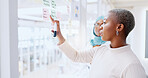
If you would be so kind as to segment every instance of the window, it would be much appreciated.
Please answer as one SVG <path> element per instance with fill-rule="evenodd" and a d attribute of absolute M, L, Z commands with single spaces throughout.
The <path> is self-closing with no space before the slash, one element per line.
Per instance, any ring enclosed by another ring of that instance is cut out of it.
<path fill-rule="evenodd" d="M 48 5 L 48 1 L 55 1 L 54 5 L 56 5 L 56 8 L 54 12 L 56 12 L 57 17 L 60 21 L 61 29 L 63 34 L 67 41 L 68 40 L 73 41 L 69 43 L 76 48 L 79 48 L 79 44 L 75 44 L 79 42 L 80 42 L 79 33 L 80 35 L 80 10 L 79 1 L 65 0 L 18 0 L 18 40 L 19 60 L 19 78 L 69 78 L 78 78 L 78 77 L 82 78 L 86 78 L 89 77 L 85 74 L 88 73 L 88 65 L 86 64 L 82 64 L 74 63 L 70 60 L 61 52 L 59 50 L 56 45 L 58 41 L 57 38 L 54 38 L 51 32 L 52 27 L 49 19 L 49 16 L 47 16 L 47 20 L 43 18 L 43 11 L 46 11 L 42 9 L 47 7 L 46 12 L 48 9 L 49 14 L 51 12 L 50 7 L 43 5 L 45 1 L 46 5 Z"/>

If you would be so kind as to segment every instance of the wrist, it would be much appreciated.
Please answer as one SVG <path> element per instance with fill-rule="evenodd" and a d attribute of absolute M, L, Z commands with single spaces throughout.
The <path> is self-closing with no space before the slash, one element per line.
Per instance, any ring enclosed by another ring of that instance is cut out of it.
<path fill-rule="evenodd" d="M 59 45 L 65 42 L 65 40 L 63 36 L 61 36 L 63 35 L 59 33 L 59 35 L 57 35 L 57 37 L 59 41 L 58 45 Z"/>

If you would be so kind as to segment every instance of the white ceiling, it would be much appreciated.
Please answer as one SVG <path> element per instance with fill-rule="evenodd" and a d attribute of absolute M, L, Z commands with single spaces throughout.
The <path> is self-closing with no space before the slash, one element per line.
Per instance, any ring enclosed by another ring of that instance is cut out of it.
<path fill-rule="evenodd" d="M 131 8 L 135 6 L 148 6 L 148 0 L 110 0 L 110 1 L 114 6 L 116 8 Z"/>
<path fill-rule="evenodd" d="M 117 8 L 127 7 L 140 6 L 148 6 L 148 0 L 107 0 L 105 1 L 109 1 Z M 29 8 L 37 7 L 41 7 L 42 5 L 42 0 L 18 0 L 18 8 L 28 8 L 31 7 Z M 55 0 L 58 6 L 59 5 L 60 6 L 65 5 L 65 2 L 69 0 Z M 93 4 L 97 3 L 98 0 L 87 0 L 88 3 L 95 3 Z"/>

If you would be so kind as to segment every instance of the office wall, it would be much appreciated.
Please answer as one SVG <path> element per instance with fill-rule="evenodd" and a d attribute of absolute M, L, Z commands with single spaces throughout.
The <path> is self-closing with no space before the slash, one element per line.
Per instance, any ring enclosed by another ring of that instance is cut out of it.
<path fill-rule="evenodd" d="M 146 12 L 146 33 L 148 33 L 148 9 Z M 146 45 L 144 46 L 148 47 L 148 34 L 146 34 Z M 145 51 L 145 57 L 148 58 L 148 48 L 146 48 Z"/>
<path fill-rule="evenodd" d="M 1 77 L 1 46 L 0 46 L 0 77 Z M 0 32 L 0 44 L 1 44 L 1 32 Z M 0 26 L 1 26 L 1 22 L 0 22 Z M 1 21 L 1 20 L 0 20 Z"/>
<path fill-rule="evenodd" d="M 1 39 L 0 44 L 0 54 L 1 52 L 0 56 L 1 54 L 0 62 L 1 66 L 0 64 L 1 68 L 0 66 L 1 70 L 0 69 L 1 73 L 0 71 L 1 76 L 0 77 L 3 78 L 10 78 L 10 75 L 9 68 L 10 70 L 9 66 L 10 68 L 9 64 L 10 65 L 9 61 L 9 57 L 7 56 L 9 56 L 8 51 L 9 53 L 8 48 L 6 49 L 6 47 L 8 43 L 7 41 L 3 46 L 2 44 L 4 43 L 3 40 L 4 42 L 4 38 L 6 38 L 5 41 L 6 41 L 9 39 L 7 35 L 9 33 L 5 33 L 8 31 L 6 30 L 9 25 L 8 19 L 9 21 L 9 15 L 8 17 L 9 13 L 8 9 L 9 3 L 9 1 L 7 0 L 4 1 L 0 0 L 0 39 L 1 37 L 0 41 Z M 4 6 L 5 8 L 6 9 L 3 8 Z M 6 50 L 4 50 L 5 48 Z M 8 58 L 5 58 L 6 57 Z M 6 61 L 3 61 L 4 60 Z"/>
<path fill-rule="evenodd" d="M 0 74 L 1 74 L 0 78 L 18 78 L 19 75 L 18 70 L 18 56 L 17 52 L 18 54 L 17 39 L 18 39 L 17 36 L 18 32 L 17 34 L 17 0 L 12 0 L 14 1 L 8 0 L 0 0 L 0 56 L 1 54 L 0 61 Z"/>
<path fill-rule="evenodd" d="M 131 42 L 129 42 L 131 45 L 132 49 L 137 56 L 140 60 L 144 67 L 147 74 L 148 76 L 148 59 L 146 58 L 145 57 L 145 47 L 146 49 L 145 45 L 146 41 L 145 43 L 146 33 L 146 10 L 148 10 L 148 6 L 141 6 L 143 7 L 138 6 L 136 7 L 135 7 L 131 10 L 135 17 L 135 24 L 136 22 L 135 27 L 133 30 L 130 34 L 129 37 L 129 41 Z"/>

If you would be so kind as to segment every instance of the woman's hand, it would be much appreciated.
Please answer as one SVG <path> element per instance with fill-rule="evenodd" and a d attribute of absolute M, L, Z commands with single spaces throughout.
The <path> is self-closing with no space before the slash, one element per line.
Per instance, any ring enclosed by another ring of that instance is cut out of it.
<path fill-rule="evenodd" d="M 98 21 L 97 21 L 95 25 L 94 30 L 96 35 L 98 36 L 102 35 L 100 33 L 100 31 L 103 27 L 100 26 L 103 24 L 103 20 L 102 19 Z"/>
<path fill-rule="evenodd" d="M 59 41 L 58 45 L 62 44 L 65 40 L 60 30 L 60 22 L 58 20 L 54 20 L 50 15 L 50 18 L 53 24 L 56 22 L 57 26 L 57 30 L 56 34 Z M 51 31 L 54 33 L 54 30 Z"/>

